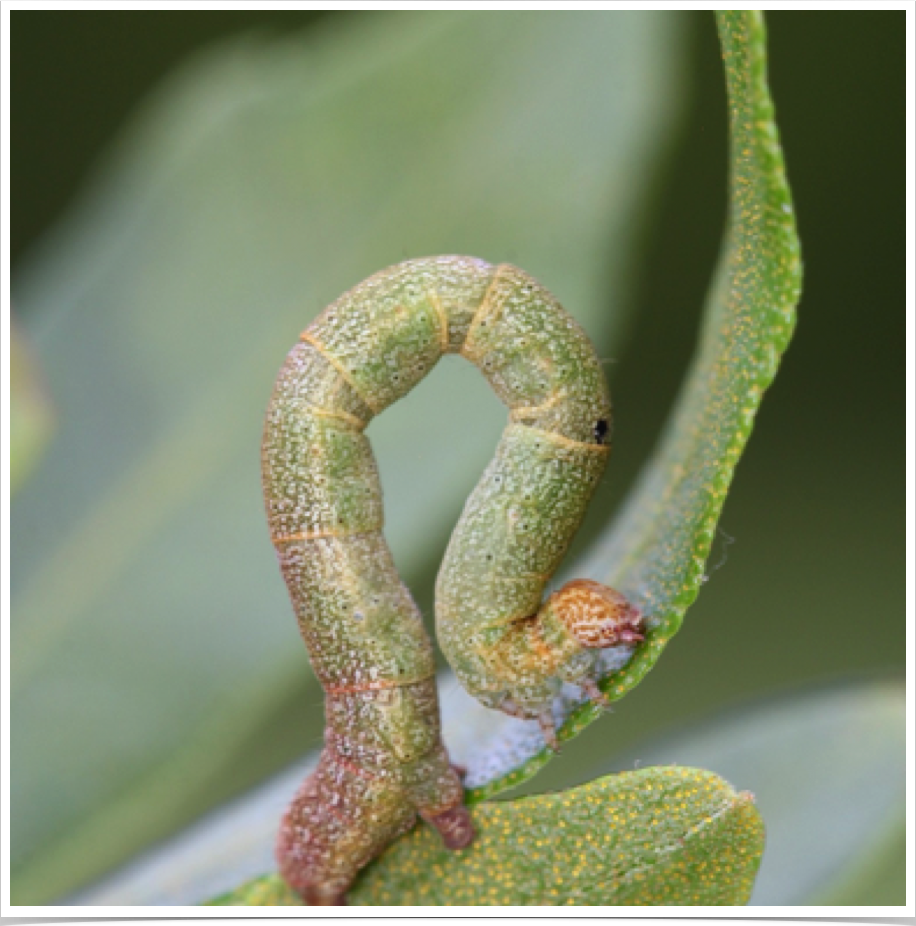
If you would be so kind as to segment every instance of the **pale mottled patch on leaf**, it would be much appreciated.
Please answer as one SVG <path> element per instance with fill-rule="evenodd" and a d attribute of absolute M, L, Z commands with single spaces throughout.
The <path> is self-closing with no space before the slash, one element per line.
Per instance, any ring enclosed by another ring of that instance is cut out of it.
<path fill-rule="evenodd" d="M 49 397 L 37 365 L 37 361 L 17 326 L 12 324 L 10 330 L 10 481 L 12 493 L 24 482 L 39 460 L 51 435 L 53 424 L 53 414 Z"/>

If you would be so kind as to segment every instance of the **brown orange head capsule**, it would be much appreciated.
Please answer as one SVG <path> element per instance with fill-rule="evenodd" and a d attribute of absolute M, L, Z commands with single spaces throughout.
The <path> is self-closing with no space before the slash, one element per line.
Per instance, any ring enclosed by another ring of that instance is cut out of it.
<path fill-rule="evenodd" d="M 568 631 L 584 648 L 604 648 L 620 644 L 642 642 L 643 638 L 644 621 L 641 612 L 616 590 L 591 580 L 579 579 L 568 583 L 550 597 L 550 605 L 554 613 Z"/>

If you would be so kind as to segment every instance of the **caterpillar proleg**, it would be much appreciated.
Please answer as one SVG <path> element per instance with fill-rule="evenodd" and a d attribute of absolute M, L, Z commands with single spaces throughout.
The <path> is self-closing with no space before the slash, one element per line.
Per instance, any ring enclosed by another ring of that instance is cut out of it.
<path fill-rule="evenodd" d="M 520 269 L 467 257 L 446 256 L 408 261 L 374 275 L 334 302 L 308 327 L 280 370 L 266 417 L 262 453 L 264 495 L 270 532 L 314 670 L 326 692 L 326 742 L 317 770 L 304 783 L 283 819 L 278 844 L 279 871 L 310 904 L 340 904 L 357 871 L 420 816 L 440 831 L 447 847 L 461 849 L 474 838 L 460 780 L 441 741 L 432 647 L 410 595 L 400 580 L 382 534 L 383 510 L 377 468 L 364 429 L 371 419 L 418 384 L 444 353 L 460 353 L 478 366 L 511 414 L 494 458 L 470 497 L 451 539 L 436 585 L 436 625 L 439 644 L 464 687 L 486 705 L 520 717 L 539 719 L 549 745 L 556 747 L 550 707 L 560 682 L 574 682 L 600 703 L 595 652 L 604 647 L 641 641 L 642 616 L 619 593 L 592 581 L 577 580 L 541 601 L 606 467 L 612 414 L 603 370 L 586 335 L 549 292 Z"/>

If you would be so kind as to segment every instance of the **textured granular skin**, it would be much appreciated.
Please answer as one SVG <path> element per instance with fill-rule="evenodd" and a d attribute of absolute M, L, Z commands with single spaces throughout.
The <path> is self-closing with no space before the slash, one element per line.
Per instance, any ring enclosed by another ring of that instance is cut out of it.
<path fill-rule="evenodd" d="M 312 663 L 326 693 L 326 743 L 318 768 L 301 787 L 282 823 L 277 853 L 282 877 L 311 904 L 340 904 L 359 869 L 421 816 L 439 831 L 448 848 L 463 848 L 474 838 L 461 783 L 441 741 L 432 646 L 382 535 L 383 509 L 377 466 L 364 430 L 371 419 L 414 387 L 445 353 L 461 353 L 479 367 L 511 414 L 501 442 L 454 531 L 437 583 L 436 616 L 438 641 L 464 687 L 485 704 L 515 716 L 540 719 L 548 744 L 555 745 L 550 707 L 560 681 L 579 684 L 598 701 L 596 650 L 640 640 L 641 616 L 618 593 L 592 582 L 575 581 L 542 603 L 546 584 L 560 563 L 606 466 L 611 428 L 610 400 L 602 368 L 586 335 L 549 292 L 520 269 L 465 257 L 438 257 L 405 262 L 373 276 L 330 305 L 302 335 L 280 371 L 266 418 L 262 455 L 264 492 L 271 536 Z"/>

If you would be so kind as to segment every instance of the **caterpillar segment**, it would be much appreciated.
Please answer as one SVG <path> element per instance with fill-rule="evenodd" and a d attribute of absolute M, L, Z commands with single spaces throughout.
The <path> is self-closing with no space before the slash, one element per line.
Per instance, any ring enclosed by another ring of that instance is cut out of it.
<path fill-rule="evenodd" d="M 439 573 L 436 592 L 436 627 L 439 644 L 465 688 L 483 703 L 514 716 L 539 719 L 549 746 L 556 747 L 550 707 L 562 681 L 577 684 L 599 704 L 597 652 L 604 647 L 639 643 L 643 617 L 618 592 L 588 580 L 573 581 L 544 600 L 544 589 L 562 559 L 604 470 L 609 452 L 611 409 L 603 371 L 588 338 L 553 297 L 521 269 L 465 257 L 437 257 L 401 263 L 364 281 L 328 307 L 304 332 L 279 373 L 266 417 L 262 455 L 264 492 L 270 532 L 311 662 L 326 692 L 326 741 L 317 770 L 305 780 L 282 821 L 277 851 L 281 874 L 310 904 L 341 904 L 357 872 L 420 816 L 439 831 L 448 848 L 465 848 L 474 836 L 459 774 L 451 765 L 441 737 L 432 645 L 384 540 L 382 499 L 376 464 L 364 429 L 371 419 L 418 384 L 444 353 L 460 353 L 477 365 L 511 413 L 496 454 L 465 506 Z"/>

